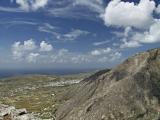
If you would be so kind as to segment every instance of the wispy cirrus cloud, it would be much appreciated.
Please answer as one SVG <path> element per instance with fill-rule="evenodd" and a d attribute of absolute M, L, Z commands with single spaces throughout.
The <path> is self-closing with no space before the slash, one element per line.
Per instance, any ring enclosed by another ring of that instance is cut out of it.
<path fill-rule="evenodd" d="M 21 25 L 19 24 L 25 25 L 23 24 L 32 25 L 37 25 L 38 23 L 30 21 L 25 20 L 27 21 L 19 20 L 20 21 L 14 20 L 13 20 L 11 21 L 0 21 L 0 24 L 3 24 L 8 25 L 6 24 L 11 25 Z"/>
<path fill-rule="evenodd" d="M 0 25 L 6 28 L 11 28 L 15 26 L 25 26 L 23 25 L 30 26 L 37 26 L 40 24 L 38 22 L 30 20 L 28 20 L 18 19 L 20 20 L 16 19 L 11 20 L 13 19 L 3 19 L 1 20 L 0 21 Z"/>
<path fill-rule="evenodd" d="M 75 40 L 80 37 L 83 36 L 85 36 L 91 33 L 89 32 L 84 30 L 76 29 L 72 29 L 70 32 L 63 34 L 59 36 L 57 36 L 57 39 L 67 41 L 71 41 Z"/>
<path fill-rule="evenodd" d="M 93 45 L 96 46 L 104 45 L 110 42 L 109 40 L 104 40 L 106 41 L 94 42 Z"/>
<path fill-rule="evenodd" d="M 8 7 L 4 7 L 0 6 L 0 11 L 3 12 L 13 12 L 11 13 L 16 12 L 24 12 L 24 11 L 18 8 Z"/>
<path fill-rule="evenodd" d="M 64 0 L 60 1 L 54 1 L 54 3 L 50 3 L 53 5 L 49 5 L 53 7 L 48 7 L 47 11 L 48 11 L 50 15 L 58 17 L 67 18 L 72 18 L 83 19 L 87 19 L 97 21 L 97 16 L 98 18 L 100 14 L 104 12 L 104 7 L 103 0 Z M 84 11 L 86 12 L 83 12 Z"/>
<path fill-rule="evenodd" d="M 86 7 L 92 11 L 99 13 L 103 13 L 104 12 L 103 1 L 104 0 L 74 0 L 73 5 L 76 6 L 85 6 Z"/>
<path fill-rule="evenodd" d="M 68 32 L 64 33 L 58 31 L 58 30 L 62 29 L 56 26 L 51 25 L 51 24 L 46 23 L 43 25 L 38 27 L 38 29 L 40 32 L 44 32 L 52 35 L 58 40 L 65 41 L 73 41 L 82 36 L 88 36 L 86 35 L 90 34 L 90 32 L 85 30 L 76 29 L 72 29 Z"/>
<path fill-rule="evenodd" d="M 11 3 L 17 4 L 17 6 L 8 7 L 4 7 L 0 6 L 0 11 L 7 12 L 30 12 L 34 11 L 34 12 L 39 10 L 39 9 L 43 10 L 47 14 L 53 17 L 71 18 L 83 19 L 87 19 L 97 21 L 97 16 L 98 18 L 100 14 L 104 13 L 104 8 L 103 0 L 60 0 L 62 1 L 57 0 L 51 1 L 53 0 L 31 0 L 33 1 L 27 0 L 10 0 Z"/>

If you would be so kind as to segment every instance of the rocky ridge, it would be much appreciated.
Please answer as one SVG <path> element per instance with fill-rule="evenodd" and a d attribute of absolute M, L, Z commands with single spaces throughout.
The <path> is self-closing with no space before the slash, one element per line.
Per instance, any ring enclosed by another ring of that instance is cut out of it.
<path fill-rule="evenodd" d="M 136 56 L 131 57 L 126 60 L 121 64 L 109 71 L 103 72 L 99 74 L 92 76 L 82 81 L 75 87 L 70 91 L 75 91 L 67 94 L 70 98 L 60 107 L 56 113 L 57 120 L 159 120 L 160 118 L 160 59 L 160 49 L 155 49 L 145 52 L 141 53 L 134 55 Z"/>

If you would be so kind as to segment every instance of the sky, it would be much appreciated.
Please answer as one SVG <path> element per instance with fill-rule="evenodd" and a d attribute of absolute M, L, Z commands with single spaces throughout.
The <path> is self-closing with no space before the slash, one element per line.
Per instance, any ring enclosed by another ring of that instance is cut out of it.
<path fill-rule="evenodd" d="M 159 0 L 87 0 L 0 0 L 0 69 L 60 69 L 69 68 L 73 69 L 92 68 L 108 68 L 113 67 L 120 63 L 127 58 L 139 52 L 145 51 L 149 49 L 160 48 L 160 4 Z"/>

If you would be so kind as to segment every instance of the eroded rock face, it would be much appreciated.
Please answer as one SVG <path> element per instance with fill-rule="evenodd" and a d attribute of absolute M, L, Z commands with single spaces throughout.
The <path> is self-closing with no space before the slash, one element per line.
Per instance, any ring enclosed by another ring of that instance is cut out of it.
<path fill-rule="evenodd" d="M 56 114 L 57 120 L 159 120 L 160 118 L 160 59 L 160 49 L 154 49 L 143 53 L 140 53 L 130 58 L 125 61 L 120 65 L 110 71 L 100 74 L 94 80 L 94 77 L 91 77 L 83 81 L 76 87 L 71 91 L 76 91 L 71 95 L 75 96 L 69 99 L 66 103 L 59 108 Z"/>
<path fill-rule="evenodd" d="M 15 107 L 6 105 L 0 104 L 0 120 L 34 120 L 37 118 L 34 118 L 34 116 L 30 114 L 28 114 L 26 109 L 16 109 Z"/>

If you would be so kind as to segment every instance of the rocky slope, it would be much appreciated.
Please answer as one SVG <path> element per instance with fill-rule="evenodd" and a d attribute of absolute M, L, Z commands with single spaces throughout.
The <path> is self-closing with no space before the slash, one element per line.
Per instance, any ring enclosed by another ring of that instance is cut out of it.
<path fill-rule="evenodd" d="M 24 108 L 29 112 L 26 114 L 30 113 L 36 117 L 40 118 L 43 120 L 54 120 L 54 117 L 55 113 L 59 106 L 65 102 L 66 98 L 61 96 L 73 86 L 77 84 L 85 78 L 89 76 L 94 73 L 79 73 L 81 74 L 67 75 L 59 75 L 61 76 L 55 75 L 25 75 L 12 77 L 6 78 L 0 78 L 0 120 L 3 118 L 3 117 L 2 113 L 11 108 L 9 107 L 14 105 L 16 109 L 19 109 Z M 1 104 L 9 105 L 6 108 Z M 34 119 L 36 118 L 32 119 L 30 120 L 36 120 Z"/>
<path fill-rule="evenodd" d="M 57 120 L 159 120 L 160 118 L 160 103 L 159 105 L 160 99 L 160 49 L 154 49 L 149 51 L 137 54 L 123 62 L 122 64 L 113 69 L 109 71 L 101 72 L 84 80 L 78 85 L 71 89 L 74 92 L 69 92 L 68 95 L 71 98 L 65 102 L 65 104 L 60 107 L 56 113 Z"/>
<path fill-rule="evenodd" d="M 17 109 L 13 106 L 11 106 L 0 104 L 0 120 L 41 120 L 37 118 L 35 118 L 32 114 L 28 114 L 26 109 Z"/>

